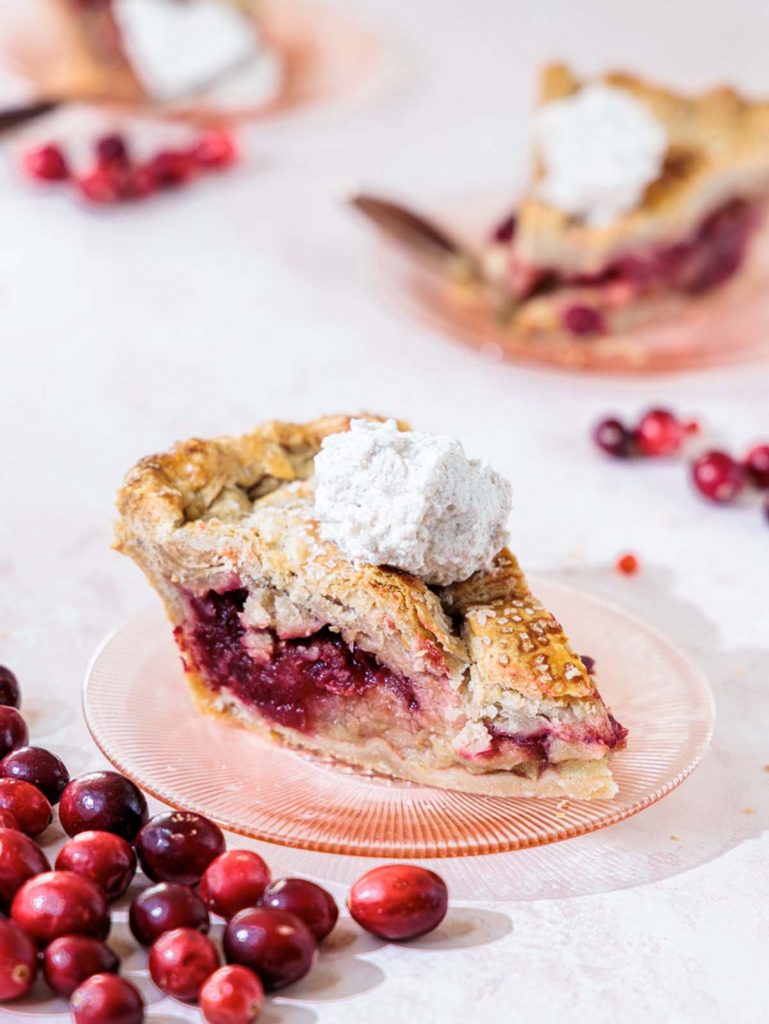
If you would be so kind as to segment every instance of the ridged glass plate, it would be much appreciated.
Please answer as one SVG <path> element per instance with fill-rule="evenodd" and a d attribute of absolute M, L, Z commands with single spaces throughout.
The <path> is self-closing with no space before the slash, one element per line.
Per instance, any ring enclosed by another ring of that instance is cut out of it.
<path fill-rule="evenodd" d="M 615 605 L 548 579 L 534 580 L 536 593 L 565 625 L 578 651 L 596 658 L 598 687 L 620 721 L 629 728 L 628 748 L 614 757 L 613 770 L 620 791 L 614 799 L 587 802 L 488 797 L 441 790 L 363 773 L 273 745 L 246 731 L 199 714 L 191 703 L 170 629 L 160 608 L 145 609 L 105 639 L 93 658 L 87 673 L 84 702 L 87 724 L 107 759 L 149 793 L 168 804 L 207 815 L 231 831 L 262 840 L 316 851 L 380 857 L 447 857 L 507 851 L 574 837 L 615 823 L 653 804 L 687 778 L 709 746 L 715 716 L 711 691 L 702 673 L 657 630 Z"/>

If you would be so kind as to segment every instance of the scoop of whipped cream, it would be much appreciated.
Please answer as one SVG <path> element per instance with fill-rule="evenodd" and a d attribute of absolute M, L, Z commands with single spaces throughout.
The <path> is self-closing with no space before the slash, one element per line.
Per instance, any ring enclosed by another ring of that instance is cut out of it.
<path fill-rule="evenodd" d="M 660 175 L 667 146 L 667 136 L 664 128 L 647 107 L 626 90 L 599 82 L 589 84 L 570 97 L 545 104 L 535 117 L 535 141 L 546 173 L 537 191 L 540 198 L 568 214 L 583 219 L 592 226 L 605 226 L 638 205 L 648 185 Z"/>
<path fill-rule="evenodd" d="M 483 461 L 468 459 L 460 443 L 452 438 L 417 432 L 399 432 L 394 421 L 380 422 L 353 420 L 349 431 L 327 436 L 315 461 L 316 488 L 315 507 L 323 538 L 334 541 L 352 561 L 397 567 L 434 584 L 446 584 L 465 579 L 481 568 L 487 568 L 508 537 L 505 526 L 512 504 L 510 484 Z"/>

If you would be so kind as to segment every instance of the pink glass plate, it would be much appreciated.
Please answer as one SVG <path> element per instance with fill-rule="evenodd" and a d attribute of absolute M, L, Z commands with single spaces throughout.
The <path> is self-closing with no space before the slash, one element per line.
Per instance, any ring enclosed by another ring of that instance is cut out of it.
<path fill-rule="evenodd" d="M 717 366 L 769 355 L 769 231 L 764 231 L 753 247 L 749 268 L 730 284 L 686 304 L 684 310 L 667 320 L 608 337 L 583 339 L 560 336 L 532 338 L 519 335 L 499 323 L 486 297 L 475 289 L 455 283 L 432 265 L 416 258 L 397 243 L 377 234 L 374 265 L 377 285 L 387 300 L 405 311 L 409 317 L 477 349 L 489 360 L 507 359 L 552 365 L 575 370 L 637 372 L 657 372 Z M 480 196 L 465 197 L 426 211 L 429 216 L 478 252 L 493 228 L 515 208 L 511 194 L 492 190 Z"/>
<path fill-rule="evenodd" d="M 615 799 L 584 802 L 487 797 L 430 788 L 376 776 L 293 752 L 263 741 L 247 731 L 201 715 L 192 706 L 168 623 L 159 608 L 145 609 L 109 636 L 96 652 L 87 672 L 84 701 L 87 724 L 107 759 L 155 797 L 171 805 L 204 813 L 231 831 L 259 839 L 316 851 L 384 857 L 448 857 L 519 849 L 577 836 L 613 824 L 653 804 L 687 778 L 709 745 L 715 712 L 709 687 L 700 670 L 651 626 L 610 603 L 551 580 L 536 580 L 536 590 L 560 620 L 566 622 L 577 650 L 597 659 L 599 686 L 620 721 L 630 729 L 628 749 L 615 756 L 612 767 L 620 789 Z"/>

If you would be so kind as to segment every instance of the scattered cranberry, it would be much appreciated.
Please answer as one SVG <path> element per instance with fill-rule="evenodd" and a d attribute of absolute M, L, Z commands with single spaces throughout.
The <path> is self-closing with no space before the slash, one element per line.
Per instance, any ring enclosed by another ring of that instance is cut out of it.
<path fill-rule="evenodd" d="M 113 132 L 100 137 L 95 144 L 95 154 L 98 165 L 112 167 L 126 167 L 129 163 L 129 156 L 128 147 L 124 136 L 117 132 Z"/>
<path fill-rule="evenodd" d="M 132 903 L 129 912 L 129 926 L 134 936 L 141 945 L 149 946 L 163 933 L 181 928 L 194 929 L 204 933 L 208 932 L 210 924 L 209 914 L 203 902 L 196 892 L 189 887 L 175 883 L 164 882 L 149 887 L 138 894 Z"/>
<path fill-rule="evenodd" d="M 199 1001 L 201 1013 L 206 1024 L 254 1024 L 260 1016 L 264 1001 L 264 989 L 259 977 L 246 967 L 239 965 L 229 965 L 218 969 L 206 980 L 199 992 Z"/>
<path fill-rule="evenodd" d="M 16 893 L 27 880 L 50 870 L 50 865 L 46 856 L 40 847 L 30 838 L 18 830 L 2 827 L 0 831 L 0 910 L 7 912 Z"/>
<path fill-rule="evenodd" d="M 38 788 L 23 780 L 12 778 L 0 778 L 0 808 L 10 811 L 17 820 L 20 830 L 30 836 L 35 837 L 45 830 L 52 820 L 52 811 L 50 803 Z"/>
<path fill-rule="evenodd" d="M 75 183 L 82 197 L 91 203 L 98 205 L 110 205 L 118 202 L 121 197 L 121 177 L 112 166 L 98 166 L 75 179 Z"/>
<path fill-rule="evenodd" d="M 351 887 L 348 903 L 351 915 L 365 929 L 375 935 L 388 940 L 409 940 L 423 935 L 437 927 L 445 916 L 448 905 L 448 891 L 444 882 L 436 873 L 415 865 L 387 865 L 370 870 Z"/>
<path fill-rule="evenodd" d="M 495 228 L 492 234 L 492 241 L 501 244 L 506 244 L 511 242 L 514 236 L 517 224 L 517 219 L 515 214 L 510 214 L 501 221 Z"/>
<path fill-rule="evenodd" d="M 769 489 L 769 444 L 764 443 L 754 446 L 748 453 L 744 461 L 744 468 L 751 483 L 759 489 Z"/>
<path fill-rule="evenodd" d="M 8 753 L 26 745 L 29 738 L 27 725 L 17 709 L 11 706 L 1 705 L 0 710 L 0 757 L 4 757 Z"/>
<path fill-rule="evenodd" d="M 45 948 L 43 959 L 43 973 L 50 987 L 59 994 L 68 997 L 87 979 L 96 974 L 108 973 L 117 974 L 120 968 L 120 960 L 113 950 L 103 942 L 91 936 L 79 935 L 65 935 L 56 939 Z"/>
<path fill-rule="evenodd" d="M 154 881 L 174 881 L 184 885 L 196 885 L 211 862 L 224 851 L 225 845 L 223 834 L 217 825 L 205 817 L 191 812 L 169 811 L 155 816 L 143 826 L 136 840 L 136 848 L 140 863 L 147 876 Z"/>
<path fill-rule="evenodd" d="M 126 777 L 112 771 L 97 771 L 82 776 L 69 783 L 63 793 L 59 812 L 62 826 L 69 837 L 80 832 L 95 830 L 116 833 L 131 843 L 148 817 L 147 803 L 141 791 Z"/>
<path fill-rule="evenodd" d="M 211 940 L 199 931 L 187 928 L 180 928 L 165 933 L 158 938 L 150 949 L 148 964 L 150 976 L 155 984 L 165 993 L 181 1000 L 195 1000 L 204 982 L 219 966 L 219 957 Z"/>
<path fill-rule="evenodd" d="M 38 950 L 31 938 L 19 927 L 11 921 L 3 919 L 0 922 L 0 1002 L 10 1001 L 26 994 L 31 988 L 36 978 L 38 966 Z"/>
<path fill-rule="evenodd" d="M 639 569 L 639 563 L 637 557 L 630 552 L 619 557 L 616 562 L 616 569 L 621 573 L 625 575 L 633 575 L 637 573 Z"/>
<path fill-rule="evenodd" d="M 128 169 L 123 183 L 122 192 L 123 198 L 129 200 L 139 200 L 147 198 L 157 191 L 157 181 L 150 168 L 145 165 L 141 164 Z"/>
<path fill-rule="evenodd" d="M 55 864 L 56 870 L 71 871 L 91 880 L 102 889 L 110 902 L 120 897 L 127 889 L 136 872 L 137 859 L 134 850 L 126 840 L 112 833 L 99 831 L 80 832 L 65 843 L 59 852 Z"/>
<path fill-rule="evenodd" d="M 96 974 L 86 980 L 72 995 L 70 1004 L 75 1024 L 141 1024 L 144 1020 L 144 1002 L 139 992 L 131 982 L 115 974 Z"/>
<path fill-rule="evenodd" d="M 270 882 L 270 871 L 263 859 L 253 851 L 243 850 L 231 850 L 221 854 L 210 863 L 203 874 L 198 890 L 203 901 L 211 911 L 227 919 L 242 909 L 256 905 Z"/>
<path fill-rule="evenodd" d="M 66 158 L 60 147 L 54 144 L 46 144 L 27 151 L 23 158 L 24 167 L 30 176 L 41 181 L 63 181 L 69 177 L 69 169 Z"/>
<path fill-rule="evenodd" d="M 236 145 L 231 135 L 227 132 L 220 130 L 211 130 L 204 133 L 193 147 L 191 153 L 194 160 L 199 166 L 208 169 L 216 169 L 228 167 L 236 162 L 238 154 Z"/>
<path fill-rule="evenodd" d="M 285 878 L 272 883 L 268 886 L 261 900 L 262 906 L 288 911 L 294 914 L 304 922 L 313 934 L 317 942 L 321 942 L 333 929 L 338 918 L 338 908 L 331 894 L 321 887 L 310 881 L 297 878 Z"/>
<path fill-rule="evenodd" d="M 236 963 L 250 968 L 258 974 L 265 988 L 269 990 L 280 988 L 298 980 L 310 970 L 315 957 L 317 946 L 314 936 L 302 920 L 290 912 L 263 907 L 244 909 L 231 919 L 225 929 L 223 942 L 226 959 L 231 963 Z"/>
<path fill-rule="evenodd" d="M 639 446 L 641 451 L 644 455 L 653 457 L 672 455 L 680 450 L 684 435 L 683 427 L 677 417 L 669 410 L 659 408 L 650 410 L 644 414 L 640 421 L 637 432 Z"/>
<path fill-rule="evenodd" d="M 593 439 L 597 446 L 610 455 L 617 458 L 631 458 L 636 452 L 636 433 L 627 429 L 621 421 L 615 418 L 608 418 L 599 422 L 593 430 Z"/>
<path fill-rule="evenodd" d="M 6 755 L 0 763 L 0 776 L 21 779 L 37 787 L 46 797 L 53 806 L 58 802 L 62 793 L 69 781 L 69 774 L 65 765 L 57 756 L 43 748 L 31 746 L 23 746 Z"/>
<path fill-rule="evenodd" d="M 693 462 L 691 471 L 694 485 L 705 498 L 717 503 L 728 503 L 734 500 L 746 485 L 745 472 L 741 466 L 725 452 L 711 449 Z"/>
<path fill-rule="evenodd" d="M 109 929 L 108 909 L 106 898 L 100 888 L 90 880 L 68 871 L 50 871 L 32 878 L 24 883 L 14 897 L 11 907 L 11 916 L 28 934 L 44 945 L 63 935 L 72 934 L 83 934 L 105 939 Z"/>
<path fill-rule="evenodd" d="M 18 709 L 21 703 L 20 690 L 17 678 L 11 670 L 4 666 L 0 665 L 0 706 L 10 706 Z"/>
<path fill-rule="evenodd" d="M 164 189 L 178 187 L 187 183 L 195 174 L 195 163 L 193 158 L 188 152 L 173 150 L 164 150 L 154 156 L 147 165 L 159 188 Z"/>
<path fill-rule="evenodd" d="M 583 337 L 605 333 L 606 327 L 602 314 L 594 308 L 582 305 L 574 305 L 566 308 L 562 316 L 562 325 L 570 333 L 578 337 Z"/>
<path fill-rule="evenodd" d="M 0 809 L 0 828 L 6 828 L 20 831 L 19 822 L 13 813 L 5 809 Z"/>

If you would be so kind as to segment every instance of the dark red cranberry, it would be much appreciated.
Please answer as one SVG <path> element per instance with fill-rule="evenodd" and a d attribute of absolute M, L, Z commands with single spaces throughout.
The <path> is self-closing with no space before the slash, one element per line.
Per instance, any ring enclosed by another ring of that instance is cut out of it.
<path fill-rule="evenodd" d="M 121 133 L 115 132 L 100 137 L 95 144 L 95 155 L 98 164 L 102 166 L 113 166 L 126 167 L 129 163 L 129 152 L 125 138 Z"/>
<path fill-rule="evenodd" d="M 593 430 L 593 439 L 596 445 L 609 455 L 618 458 L 629 458 L 636 454 L 637 450 L 636 436 L 634 432 L 627 429 L 619 419 L 613 418 L 606 418 L 598 423 Z"/>
<path fill-rule="evenodd" d="M 270 881 L 270 871 L 263 859 L 253 851 L 241 850 L 231 850 L 221 854 L 210 863 L 203 874 L 198 890 L 203 901 L 211 911 L 228 919 L 240 910 L 257 904 Z"/>
<path fill-rule="evenodd" d="M 587 655 L 581 655 L 580 658 L 588 674 L 593 675 L 595 670 L 595 658 Z"/>
<path fill-rule="evenodd" d="M 644 414 L 640 421 L 637 431 L 638 443 L 642 454 L 649 456 L 665 456 L 674 454 L 680 450 L 684 437 L 684 432 L 682 424 L 674 414 L 668 410 L 659 408 L 650 410 Z"/>
<path fill-rule="evenodd" d="M 204 933 L 208 932 L 210 924 L 209 914 L 202 900 L 194 890 L 183 884 L 162 882 L 149 887 L 138 894 L 132 903 L 129 912 L 129 926 L 134 936 L 141 945 L 149 946 L 163 933 L 181 928 L 191 928 Z"/>
<path fill-rule="evenodd" d="M 139 992 L 131 982 L 116 974 L 95 974 L 87 979 L 72 995 L 70 1003 L 74 1024 L 141 1024 L 144 1020 L 144 1002 Z"/>
<path fill-rule="evenodd" d="M 220 169 L 230 166 L 237 160 L 238 152 L 233 138 L 230 133 L 220 130 L 210 130 L 202 135 L 198 142 L 192 147 L 191 154 L 196 164 L 204 169 Z"/>
<path fill-rule="evenodd" d="M 196 885 L 211 862 L 224 851 L 225 845 L 223 834 L 217 825 L 205 817 L 191 812 L 169 811 L 153 817 L 141 830 L 136 840 L 136 848 L 140 863 L 147 876 L 154 881 L 173 881 L 185 885 Z"/>
<path fill-rule="evenodd" d="M 246 967 L 239 965 L 230 965 L 219 968 L 204 982 L 199 994 L 199 1002 L 201 1013 L 206 1024 L 255 1024 L 261 1013 L 264 1002 L 264 990 L 259 977 Z"/>
<path fill-rule="evenodd" d="M 96 974 L 108 973 L 117 974 L 120 969 L 120 959 L 110 947 L 100 940 L 90 936 L 80 935 L 65 935 L 56 939 L 45 948 L 43 959 L 43 973 L 50 987 L 59 994 L 68 997 L 87 979 Z"/>
<path fill-rule="evenodd" d="M 25 169 L 31 177 L 43 181 L 63 181 L 69 177 L 69 169 L 67 161 L 60 147 L 54 144 L 47 144 L 31 149 L 25 153 L 23 159 Z"/>
<path fill-rule="evenodd" d="M 769 489 L 769 443 L 755 445 L 748 453 L 743 464 L 750 481 L 754 486 L 760 489 Z"/>
<path fill-rule="evenodd" d="M 131 843 L 148 817 L 147 803 L 141 791 L 125 776 L 110 771 L 96 771 L 72 780 L 63 792 L 59 812 L 62 826 L 69 837 L 84 831 L 108 831 L 121 836 Z"/>
<path fill-rule="evenodd" d="M 75 184 L 82 197 L 90 203 L 98 205 L 109 205 L 118 202 L 122 197 L 122 172 L 118 172 L 116 168 L 109 166 L 98 166 L 75 179 Z"/>
<path fill-rule="evenodd" d="M 20 831 L 19 823 L 14 814 L 6 809 L 0 809 L 0 828 L 6 828 Z"/>
<path fill-rule="evenodd" d="M 504 244 L 511 242 L 514 236 L 517 224 L 517 219 L 515 214 L 510 214 L 501 221 L 495 228 L 492 234 L 492 240 L 497 243 Z"/>
<path fill-rule="evenodd" d="M 49 871 L 33 878 L 24 883 L 14 897 L 11 907 L 11 916 L 28 934 L 44 945 L 63 935 L 72 934 L 83 934 L 105 939 L 109 929 L 108 907 L 106 898 L 102 890 L 88 879 L 68 871 Z"/>
<path fill-rule="evenodd" d="M 11 670 L 4 666 L 0 665 L 0 706 L 9 706 L 19 709 L 21 702 L 21 698 L 20 689 L 17 678 Z"/>
<path fill-rule="evenodd" d="M 3 919 L 0 922 L 0 1002 L 6 1002 L 25 995 L 31 988 L 36 978 L 38 967 L 38 950 L 31 938 L 18 926 L 11 921 Z"/>
<path fill-rule="evenodd" d="M 261 901 L 262 906 L 291 912 L 304 921 L 319 943 L 333 930 L 338 918 L 338 908 L 331 894 L 321 887 L 310 881 L 298 878 L 286 878 L 271 883 L 265 891 Z"/>
<path fill-rule="evenodd" d="M 290 912 L 263 907 L 243 909 L 229 921 L 225 929 L 223 942 L 226 959 L 231 963 L 236 963 L 248 967 L 257 973 L 266 989 L 271 990 L 281 988 L 298 980 L 310 970 L 316 954 L 317 946 L 314 936 L 302 920 Z"/>
<path fill-rule="evenodd" d="M 17 820 L 21 831 L 32 837 L 39 835 L 50 823 L 52 819 L 51 805 L 41 791 L 28 782 L 13 778 L 0 778 L 0 808 L 10 811 Z"/>
<path fill-rule="evenodd" d="M 7 828 L 0 828 L 0 910 L 7 912 L 16 893 L 25 882 L 34 877 L 50 870 L 50 865 L 46 856 L 39 846 L 30 838 L 19 831 Z"/>
<path fill-rule="evenodd" d="M 562 326 L 570 333 L 579 337 L 585 337 L 605 333 L 606 325 L 603 316 L 600 311 L 588 306 L 575 304 L 566 308 L 562 316 Z"/>
<path fill-rule="evenodd" d="M 171 150 L 158 152 L 148 163 L 147 167 L 159 188 L 164 189 L 175 188 L 187 183 L 195 174 L 195 162 L 193 158 L 188 152 Z"/>
<path fill-rule="evenodd" d="M 158 938 L 150 949 L 148 964 L 150 976 L 155 984 L 165 993 L 181 1000 L 190 1001 L 195 1000 L 204 982 L 219 966 L 219 956 L 211 940 L 196 929 L 180 928 L 165 933 Z"/>
<path fill-rule="evenodd" d="M 141 164 L 128 168 L 122 186 L 122 195 L 124 199 L 133 200 L 139 200 L 147 198 L 157 191 L 158 185 L 153 173 L 148 166 Z"/>
<path fill-rule="evenodd" d="M 445 916 L 448 905 L 448 891 L 444 882 L 436 873 L 415 865 L 396 865 L 376 867 L 359 879 L 351 888 L 348 903 L 351 915 L 364 929 L 382 938 L 390 940 L 409 940 L 423 935 L 437 927 Z"/>
<path fill-rule="evenodd" d="M 11 706 L 0 705 L 0 757 L 4 757 L 8 753 L 24 746 L 28 743 L 29 735 L 26 723 L 17 709 Z"/>
<path fill-rule="evenodd" d="M 744 488 L 746 480 L 743 468 L 729 455 L 722 451 L 712 450 L 705 453 L 693 462 L 691 471 L 694 485 L 703 496 L 715 503 L 728 503 L 734 500 Z"/>
<path fill-rule="evenodd" d="M 0 763 L 0 774 L 5 777 L 22 779 L 36 786 L 46 797 L 53 806 L 58 802 L 62 793 L 69 781 L 69 773 L 63 762 L 54 754 L 43 748 L 31 746 L 23 746 L 7 754 Z"/>
<path fill-rule="evenodd" d="M 112 833 L 97 831 L 81 832 L 68 840 L 60 850 L 55 863 L 56 870 L 71 871 L 91 880 L 102 889 L 110 902 L 116 900 L 126 891 L 136 872 L 137 861 L 135 852 L 126 840 Z"/>

